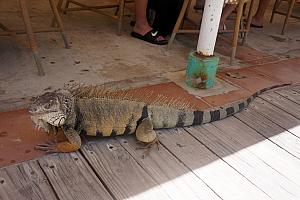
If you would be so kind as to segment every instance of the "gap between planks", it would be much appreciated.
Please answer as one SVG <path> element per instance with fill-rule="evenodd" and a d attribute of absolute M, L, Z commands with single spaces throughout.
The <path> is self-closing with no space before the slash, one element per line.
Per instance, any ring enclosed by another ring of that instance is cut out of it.
<path fill-rule="evenodd" d="M 232 200 L 233 199 L 270 199 L 270 197 L 239 173 L 227 163 L 223 161 L 221 157 L 218 156 L 207 148 L 183 129 L 170 129 L 172 130 L 158 131 L 164 134 L 160 134 L 160 140 L 163 145 L 192 171 L 199 177 L 209 185 L 218 194 L 224 199 Z"/>
<path fill-rule="evenodd" d="M 249 107 L 265 117 L 266 118 L 275 123 L 284 129 L 288 131 L 299 138 L 300 138 L 300 120 L 288 113 L 264 100 L 260 98 L 256 98 L 253 103 L 249 105 Z"/>
<path fill-rule="evenodd" d="M 46 176 L 36 160 L 31 160 L 33 161 L 24 162 L 20 164 L 13 165 L 1 168 L 0 171 L 0 200 L 18 200 L 22 199 L 23 200 L 27 199 L 34 200 L 44 199 L 55 200 L 59 200 L 55 192 Z"/>
<path fill-rule="evenodd" d="M 253 129 L 258 133 L 278 146 L 297 158 L 300 159 L 300 138 L 299 138 L 262 115 L 257 112 L 251 108 L 248 108 L 242 112 L 235 115 L 235 117 L 241 121 L 245 124 Z"/>
<path fill-rule="evenodd" d="M 229 119 L 225 119 L 225 123 L 221 123 L 215 122 L 211 124 L 206 124 L 202 126 L 186 128 L 190 134 L 197 138 L 202 143 L 206 145 L 209 149 L 220 157 L 243 176 L 247 178 L 252 183 L 258 187 L 273 199 L 299 199 L 300 197 L 299 176 L 294 177 L 293 173 L 297 173 L 297 169 L 300 165 L 300 161 L 293 157 L 289 157 L 287 153 L 280 148 L 264 138 L 244 124 L 233 118 Z M 286 162 L 292 165 L 292 166 L 285 167 Z"/>

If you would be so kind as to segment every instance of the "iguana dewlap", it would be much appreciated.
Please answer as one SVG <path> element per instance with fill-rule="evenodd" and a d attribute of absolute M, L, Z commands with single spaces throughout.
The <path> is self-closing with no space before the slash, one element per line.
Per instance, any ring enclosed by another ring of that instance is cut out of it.
<path fill-rule="evenodd" d="M 29 107 L 31 118 L 38 128 L 43 128 L 47 133 L 51 126 L 62 127 L 67 138 L 67 142 L 61 142 L 56 145 L 54 150 L 60 152 L 70 152 L 78 150 L 81 146 L 81 142 L 80 133 L 85 133 L 90 136 L 114 136 L 135 133 L 137 140 L 144 143 L 151 143 L 157 139 L 154 129 L 181 127 L 194 125 L 198 125 L 222 119 L 232 115 L 244 109 L 257 96 L 262 92 L 275 87 L 267 88 L 257 92 L 248 98 L 225 106 L 202 111 L 184 107 L 167 106 L 168 104 L 159 105 L 159 102 L 154 104 L 149 104 L 111 95 L 99 95 L 96 89 L 81 89 L 89 91 L 82 92 L 65 90 L 60 90 L 53 92 L 49 92 L 37 97 Z"/>

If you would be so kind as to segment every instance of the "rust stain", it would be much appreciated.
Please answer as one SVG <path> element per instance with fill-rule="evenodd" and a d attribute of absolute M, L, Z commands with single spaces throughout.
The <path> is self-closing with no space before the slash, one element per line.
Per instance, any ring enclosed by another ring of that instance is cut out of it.
<path fill-rule="evenodd" d="M 30 153 L 32 151 L 30 150 L 25 150 L 25 153 Z"/>
<path fill-rule="evenodd" d="M 4 137 L 8 135 L 9 134 L 5 131 L 1 132 L 0 133 L 0 137 Z"/>
<path fill-rule="evenodd" d="M 201 71 L 200 71 L 198 75 L 199 78 L 201 79 L 198 84 L 198 88 L 203 89 L 207 88 L 206 87 L 206 84 L 205 84 L 208 78 L 206 73 Z"/>
<path fill-rule="evenodd" d="M 242 75 L 238 72 L 226 72 L 226 76 L 228 76 L 232 78 L 243 79 L 241 78 L 246 78 L 246 76 Z"/>
<path fill-rule="evenodd" d="M 201 59 L 208 58 L 209 57 L 213 57 L 214 55 L 207 54 L 204 52 L 198 52 L 194 54 L 195 56 Z"/>

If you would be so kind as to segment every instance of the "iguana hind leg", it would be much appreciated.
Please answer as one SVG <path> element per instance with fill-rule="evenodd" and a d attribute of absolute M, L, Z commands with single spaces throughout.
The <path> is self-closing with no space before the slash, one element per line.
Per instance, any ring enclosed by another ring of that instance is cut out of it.
<path fill-rule="evenodd" d="M 147 149 L 145 153 L 144 153 L 145 155 L 149 153 L 152 147 L 156 144 L 159 150 L 159 140 L 158 140 L 156 132 L 153 130 L 153 126 L 152 122 L 149 117 L 144 119 L 143 119 L 141 123 L 138 126 L 136 130 L 136 137 L 138 141 L 145 145 L 145 146 L 137 148 L 140 149 Z"/>
<path fill-rule="evenodd" d="M 67 141 L 61 142 L 56 143 L 56 142 L 53 143 L 49 142 L 51 143 L 40 144 L 36 145 L 35 149 L 45 151 L 48 153 L 63 152 L 65 152 L 64 153 L 77 151 L 81 146 L 81 139 L 78 133 L 74 130 L 69 130 L 65 132 L 64 133 L 67 139 Z"/>

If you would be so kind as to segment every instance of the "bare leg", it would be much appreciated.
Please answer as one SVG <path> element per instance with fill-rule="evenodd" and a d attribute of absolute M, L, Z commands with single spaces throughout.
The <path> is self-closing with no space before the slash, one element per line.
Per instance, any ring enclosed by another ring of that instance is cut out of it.
<path fill-rule="evenodd" d="M 270 2 L 270 0 L 260 0 L 257 12 L 256 13 L 252 19 L 252 24 L 258 26 L 263 26 L 263 21 L 264 15 Z"/>
<path fill-rule="evenodd" d="M 224 27 L 225 23 L 225 22 L 229 16 L 234 10 L 236 8 L 237 4 L 226 4 L 222 12 L 222 15 L 221 16 L 219 29 L 222 29 Z"/>
<path fill-rule="evenodd" d="M 133 29 L 133 31 L 134 31 L 143 35 L 148 32 L 152 29 L 149 25 L 147 19 L 146 12 L 148 1 L 149 0 L 136 0 L 135 3 L 135 15 L 136 23 Z"/>

